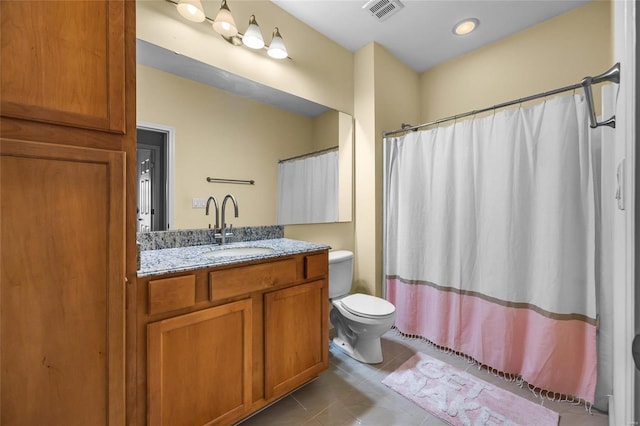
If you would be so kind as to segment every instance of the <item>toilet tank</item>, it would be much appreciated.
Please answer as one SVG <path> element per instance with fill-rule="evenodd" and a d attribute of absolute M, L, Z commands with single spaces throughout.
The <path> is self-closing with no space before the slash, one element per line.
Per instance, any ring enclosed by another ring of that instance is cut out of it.
<path fill-rule="evenodd" d="M 353 255 L 352 251 L 340 250 L 329 252 L 329 298 L 332 299 L 336 297 L 345 296 L 350 292 L 352 284 L 353 270 Z"/>

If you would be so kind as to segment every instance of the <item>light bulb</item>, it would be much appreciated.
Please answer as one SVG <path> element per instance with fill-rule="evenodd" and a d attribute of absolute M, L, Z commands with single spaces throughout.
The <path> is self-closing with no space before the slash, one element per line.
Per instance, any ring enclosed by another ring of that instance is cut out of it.
<path fill-rule="evenodd" d="M 255 49 L 262 49 L 265 43 L 263 38 L 259 27 L 255 19 L 255 15 L 251 15 L 248 28 L 242 38 L 243 44 L 250 48 Z"/>
<path fill-rule="evenodd" d="M 476 29 L 479 24 L 478 19 L 474 18 L 470 18 L 462 21 L 456 24 L 453 29 L 454 34 L 459 35 L 466 35 L 470 33 Z"/>
<path fill-rule="evenodd" d="M 273 58 L 278 59 L 283 59 L 289 56 L 286 47 L 277 27 L 276 27 L 273 32 L 272 40 L 268 50 L 268 55 Z"/>
<path fill-rule="evenodd" d="M 195 22 L 203 22 L 205 19 L 205 14 L 200 0 L 180 0 L 176 7 L 181 16 L 188 20 Z"/>
<path fill-rule="evenodd" d="M 215 31 L 220 34 L 226 37 L 232 37 L 236 36 L 238 32 L 237 27 L 234 20 L 232 15 L 227 5 L 226 0 L 222 0 L 222 3 L 219 11 L 212 25 Z"/>

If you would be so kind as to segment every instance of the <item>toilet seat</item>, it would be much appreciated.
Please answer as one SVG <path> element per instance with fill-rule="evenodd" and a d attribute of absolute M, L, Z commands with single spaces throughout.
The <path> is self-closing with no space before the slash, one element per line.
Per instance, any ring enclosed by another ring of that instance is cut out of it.
<path fill-rule="evenodd" d="M 388 316 L 394 314 L 395 310 L 395 306 L 391 303 L 381 298 L 365 294 L 358 294 L 360 293 L 347 296 L 340 300 L 343 308 L 350 313 L 354 315 L 366 318 L 379 318 Z"/>

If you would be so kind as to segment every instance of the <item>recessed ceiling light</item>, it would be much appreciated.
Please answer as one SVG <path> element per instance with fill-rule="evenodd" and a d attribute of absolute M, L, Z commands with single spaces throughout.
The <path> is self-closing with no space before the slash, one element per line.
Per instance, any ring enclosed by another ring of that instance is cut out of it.
<path fill-rule="evenodd" d="M 479 24 L 479 20 L 475 18 L 468 18 L 456 24 L 453 28 L 453 33 L 457 35 L 467 35 L 473 31 L 477 28 Z"/>

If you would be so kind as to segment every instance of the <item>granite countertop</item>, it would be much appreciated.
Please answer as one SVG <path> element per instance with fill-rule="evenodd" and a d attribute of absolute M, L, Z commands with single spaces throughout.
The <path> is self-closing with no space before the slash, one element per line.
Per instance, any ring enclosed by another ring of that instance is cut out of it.
<path fill-rule="evenodd" d="M 275 258 L 283 256 L 327 249 L 331 246 L 284 238 L 270 239 L 230 243 L 223 245 L 204 245 L 142 251 L 140 261 L 140 269 L 137 273 L 137 277 L 143 277 L 185 271 L 249 261 Z M 247 254 L 228 256 L 207 256 L 207 253 L 242 247 L 252 247 L 271 248 L 273 252 Z"/>

